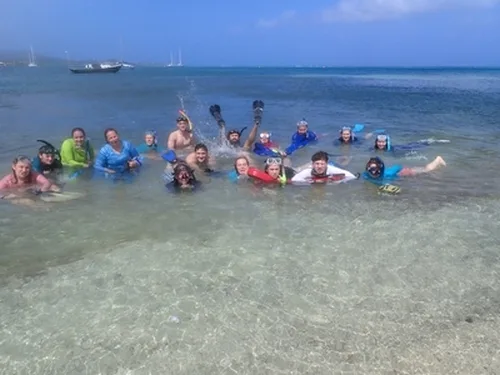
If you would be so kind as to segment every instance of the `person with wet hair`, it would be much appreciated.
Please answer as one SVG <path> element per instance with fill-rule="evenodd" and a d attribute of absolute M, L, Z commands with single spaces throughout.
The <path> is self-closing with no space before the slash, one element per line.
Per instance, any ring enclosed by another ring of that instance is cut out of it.
<path fill-rule="evenodd" d="M 129 141 L 121 140 L 117 131 L 113 128 L 107 128 L 104 132 L 104 136 L 106 143 L 99 152 L 94 164 L 94 168 L 98 171 L 105 172 L 111 174 L 127 172 L 141 168 L 143 159 L 133 145 Z"/>
<path fill-rule="evenodd" d="M 95 159 L 95 151 L 86 136 L 84 129 L 77 127 L 71 130 L 71 137 L 63 141 L 60 152 L 62 165 L 66 167 L 79 168 L 86 168 L 91 167 Z"/>

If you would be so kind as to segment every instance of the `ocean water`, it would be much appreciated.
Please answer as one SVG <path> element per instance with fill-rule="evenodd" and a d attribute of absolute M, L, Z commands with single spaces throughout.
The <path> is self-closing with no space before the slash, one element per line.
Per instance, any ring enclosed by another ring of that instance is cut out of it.
<path fill-rule="evenodd" d="M 220 103 L 229 129 L 252 125 L 251 102 L 260 98 L 266 104 L 262 129 L 271 130 L 277 143 L 286 145 L 297 121 L 305 117 L 321 138 L 319 144 L 297 152 L 292 158 L 294 166 L 307 162 L 315 150 L 347 155 L 332 142 L 341 126 L 362 123 L 369 129 L 388 129 L 395 144 L 427 139 L 448 140 L 400 158 L 384 157 L 386 164 L 421 166 L 440 154 L 449 165 L 431 174 L 401 181 L 402 193 L 398 196 L 380 196 L 372 185 L 360 181 L 334 186 L 263 189 L 231 184 L 223 178 L 213 178 L 198 194 L 175 196 L 167 193 L 162 180 L 163 162 L 149 162 L 133 184 L 110 184 L 104 181 L 68 183 L 67 190 L 83 192 L 86 197 L 73 201 L 24 207 L 0 201 L 0 374 L 494 374 L 500 372 L 498 341 L 500 334 L 500 254 L 499 211 L 500 69 L 401 69 L 141 68 L 112 75 L 70 75 L 65 68 L 0 68 L 0 170 L 8 173 L 12 159 L 18 154 L 36 155 L 38 138 L 59 144 L 75 126 L 84 127 L 96 148 L 102 147 L 104 127 L 115 126 L 123 138 L 138 144 L 145 130 L 156 128 L 164 144 L 182 103 L 194 121 L 198 136 L 210 145 L 222 169 L 230 170 L 232 159 L 213 143 L 218 129 L 208 112 L 210 104 Z M 347 152 L 353 157 L 347 169 L 360 173 L 370 154 L 371 141 Z"/>

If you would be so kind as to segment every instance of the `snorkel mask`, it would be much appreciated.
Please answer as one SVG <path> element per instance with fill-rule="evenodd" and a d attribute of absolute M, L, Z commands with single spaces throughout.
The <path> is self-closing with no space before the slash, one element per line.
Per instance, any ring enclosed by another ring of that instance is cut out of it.
<path fill-rule="evenodd" d="M 383 134 L 378 134 L 375 141 L 375 149 L 378 149 L 377 145 L 377 141 L 385 141 L 386 143 L 385 149 L 388 151 L 391 150 L 391 141 L 390 136 Z"/>
<path fill-rule="evenodd" d="M 192 169 L 187 165 L 185 164 L 177 164 L 173 171 L 174 179 L 175 182 L 179 183 L 181 181 L 180 180 L 189 182 L 190 183 L 194 181 L 195 179 Z"/>
<path fill-rule="evenodd" d="M 371 178 L 378 179 L 383 178 L 385 169 L 385 166 L 382 160 L 378 157 L 373 157 L 375 158 L 370 158 L 366 165 L 365 169 L 368 174 Z"/>

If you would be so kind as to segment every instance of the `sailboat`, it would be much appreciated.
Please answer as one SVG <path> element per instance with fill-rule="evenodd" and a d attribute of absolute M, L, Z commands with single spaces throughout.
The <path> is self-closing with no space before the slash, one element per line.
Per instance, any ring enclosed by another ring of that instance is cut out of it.
<path fill-rule="evenodd" d="M 30 46 L 29 60 L 28 67 L 37 67 L 36 61 L 34 53 L 33 48 L 34 47 Z"/>
<path fill-rule="evenodd" d="M 181 51 L 179 48 L 179 61 L 177 65 L 178 67 L 182 67 L 183 66 L 182 59 Z"/>
<path fill-rule="evenodd" d="M 173 67 L 174 65 L 173 59 L 173 55 L 171 51 L 170 54 L 170 63 L 166 66 L 169 67 Z"/>

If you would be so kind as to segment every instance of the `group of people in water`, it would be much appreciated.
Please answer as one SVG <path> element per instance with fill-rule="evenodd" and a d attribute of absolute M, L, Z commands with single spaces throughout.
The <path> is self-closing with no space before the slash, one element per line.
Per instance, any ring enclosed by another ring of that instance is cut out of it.
<path fill-rule="evenodd" d="M 174 191 L 191 191 L 199 187 L 204 176 L 218 173 L 216 161 L 206 145 L 196 141 L 191 121 L 185 112 L 181 111 L 177 121 L 177 129 L 169 134 L 165 148 L 158 144 L 158 137 L 155 131 L 146 131 L 143 144 L 136 147 L 130 142 L 122 139 L 116 129 L 110 127 L 104 131 L 105 145 L 96 153 L 83 128 L 73 128 L 71 137 L 63 141 L 59 149 L 44 140 L 36 157 L 17 156 L 13 161 L 11 171 L 0 180 L 0 197 L 7 199 L 17 197 L 16 192 L 28 191 L 38 194 L 45 192 L 60 192 L 62 184 L 59 178 L 62 174 L 70 179 L 76 179 L 90 170 L 95 174 L 116 180 L 135 175 L 148 160 L 163 160 L 167 162 L 165 172 L 167 189 Z M 323 151 L 314 152 L 311 162 L 299 167 L 292 167 L 291 156 L 294 152 L 318 141 L 318 137 L 309 127 L 308 122 L 304 119 L 298 122 L 289 146 L 283 149 L 273 140 L 271 132 L 259 131 L 265 104 L 257 99 L 252 105 L 254 121 L 247 138 L 243 139 L 245 128 L 227 130 L 220 105 L 211 105 L 210 112 L 219 126 L 218 142 L 238 152 L 231 170 L 223 174 L 232 182 L 247 181 L 259 184 L 272 184 L 279 186 L 290 184 L 339 183 L 362 178 L 394 193 L 392 182 L 398 178 L 432 171 L 446 164 L 440 156 L 422 168 L 411 168 L 400 165 L 386 166 L 380 156 L 370 157 L 362 174 L 355 174 L 342 168 L 330 159 L 331 155 Z M 416 149 L 426 146 L 425 141 L 398 146 L 392 144 L 391 139 L 382 129 L 363 135 L 364 126 L 357 124 L 352 127 L 342 127 L 335 142 L 339 145 L 358 145 L 374 136 L 373 152 L 393 152 Z"/>

